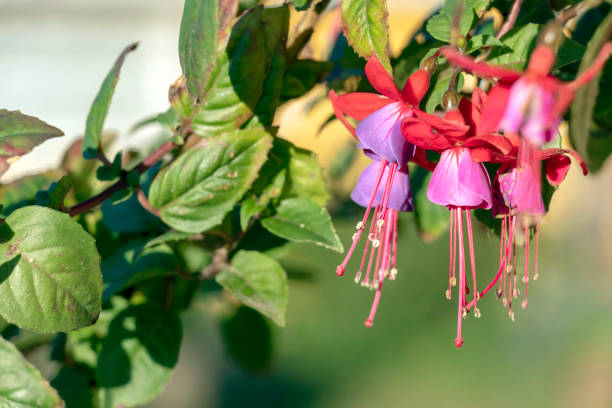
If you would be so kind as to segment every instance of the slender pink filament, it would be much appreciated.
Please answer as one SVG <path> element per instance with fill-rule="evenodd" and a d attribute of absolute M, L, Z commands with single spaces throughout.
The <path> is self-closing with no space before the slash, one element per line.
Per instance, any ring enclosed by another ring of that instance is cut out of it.
<path fill-rule="evenodd" d="M 392 259 L 392 268 L 395 269 L 396 267 L 397 248 L 398 228 L 398 211 L 396 210 L 392 210 L 393 218 L 392 224 L 393 232 L 393 241 L 392 252 L 393 250 Z"/>
<path fill-rule="evenodd" d="M 471 218 L 471 213 L 469 210 L 465 210 L 466 214 L 467 227 L 468 231 L 468 240 L 470 256 L 471 269 L 472 273 L 473 285 L 473 290 L 474 300 L 477 302 L 479 296 L 478 294 L 476 281 L 475 258 L 473 242 L 473 238 Z"/>
<path fill-rule="evenodd" d="M 538 252 L 539 232 L 539 224 L 536 224 L 535 243 L 535 256 L 534 263 L 535 261 L 534 270 L 534 280 L 537 280 L 538 276 Z"/>
<path fill-rule="evenodd" d="M 461 209 L 455 207 L 454 211 L 456 215 L 456 221 L 458 229 L 459 257 L 459 292 L 458 313 L 457 336 L 455 340 L 455 344 L 457 348 L 461 347 L 463 343 L 461 332 L 463 314 L 463 310 L 465 303 L 465 261 L 464 256 L 463 233 L 463 222 Z"/>
<path fill-rule="evenodd" d="M 368 236 L 363 253 L 361 262 L 360 264 L 359 273 L 361 273 L 366 259 L 370 243 L 369 237 L 372 236 L 372 232 L 374 228 L 376 218 L 380 210 L 380 204 L 376 206 L 372 222 L 371 221 Z M 370 269 L 368 265 L 368 269 L 365 277 L 363 281 L 367 285 L 369 278 Z"/>
<path fill-rule="evenodd" d="M 373 203 L 378 191 L 387 161 L 386 159 L 383 159 L 380 164 L 375 185 L 367 208 L 366 209 L 364 216 L 361 222 L 362 227 L 358 229 L 357 234 L 353 241 L 345 258 L 341 264 L 337 267 L 336 272 L 338 276 L 343 276 L 347 264 L 352 254 L 355 249 L 367 220 Z"/>

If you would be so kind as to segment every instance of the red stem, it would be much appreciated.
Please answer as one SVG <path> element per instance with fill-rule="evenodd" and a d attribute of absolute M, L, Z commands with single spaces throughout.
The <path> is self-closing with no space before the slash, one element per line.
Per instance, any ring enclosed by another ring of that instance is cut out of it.
<path fill-rule="evenodd" d="M 116 192 L 129 187 L 126 177 L 127 173 L 126 171 L 117 182 L 98 194 L 74 206 L 70 207 L 68 212 L 70 216 L 76 216 L 95 207 L 108 199 Z M 174 142 L 168 141 L 162 145 L 147 157 L 131 171 L 137 171 L 140 175 L 158 162 L 163 156 L 169 152 L 176 146 Z"/>

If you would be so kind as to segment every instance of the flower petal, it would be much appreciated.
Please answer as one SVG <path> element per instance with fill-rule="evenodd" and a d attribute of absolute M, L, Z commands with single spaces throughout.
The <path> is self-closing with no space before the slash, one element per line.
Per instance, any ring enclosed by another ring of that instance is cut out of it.
<path fill-rule="evenodd" d="M 425 71 L 420 69 L 409 76 L 402 90 L 401 95 L 402 100 L 418 108 L 418 106 L 422 98 L 424 97 L 428 90 L 430 82 L 430 77 Z"/>
<path fill-rule="evenodd" d="M 477 62 L 472 58 L 461 54 L 455 49 L 451 47 L 442 47 L 439 52 L 452 64 L 463 68 L 476 74 L 481 77 L 493 79 L 498 79 L 499 82 L 512 83 L 520 77 L 520 73 L 516 71 L 487 64 L 483 62 Z"/>
<path fill-rule="evenodd" d="M 394 100 L 400 100 L 401 96 L 399 91 L 393 80 L 376 56 L 369 59 L 365 67 L 365 73 L 369 81 L 376 91 Z"/>
<path fill-rule="evenodd" d="M 341 95 L 336 97 L 335 103 L 343 113 L 355 119 L 360 121 L 364 119 L 372 113 L 393 102 L 393 100 L 383 96 L 373 93 L 358 92 Z"/>
<path fill-rule="evenodd" d="M 430 125 L 439 133 L 441 133 L 450 138 L 455 138 L 460 139 L 469 131 L 469 126 L 462 123 L 458 123 L 435 115 L 429 114 L 419 110 L 415 110 L 415 115 L 422 121 Z M 460 119 L 463 120 L 461 116 L 459 115 Z"/>
<path fill-rule="evenodd" d="M 444 151 L 433 173 L 427 192 L 429 200 L 440 205 L 465 208 L 491 208 L 492 200 L 491 184 L 487 173 L 482 163 L 477 163 L 472 160 L 468 149 L 460 147 Z"/>
<path fill-rule="evenodd" d="M 512 150 L 513 147 L 511 142 L 505 136 L 498 134 L 487 134 L 489 135 L 484 135 L 470 138 L 466 141 L 465 146 L 471 148 L 482 147 L 490 149 L 494 149 L 505 155 L 509 154 Z"/>
<path fill-rule="evenodd" d="M 401 170 L 397 171 L 394 177 L 388 203 L 388 208 L 394 209 L 400 211 L 413 211 L 413 202 L 408 171 L 406 167 Z M 359 205 L 367 207 L 373 194 L 380 164 L 379 162 L 374 162 L 365 168 L 360 176 L 356 186 L 351 194 L 351 199 Z M 377 205 L 382 202 L 386 181 L 389 175 L 389 166 L 385 166 L 384 172 L 374 200 L 373 205 Z"/>
<path fill-rule="evenodd" d="M 418 119 L 412 118 L 406 118 L 402 122 L 401 129 L 403 136 L 408 142 L 423 149 L 441 151 L 451 147 L 451 143 L 444 135 L 434 131 L 431 125 Z"/>
<path fill-rule="evenodd" d="M 570 156 L 577 160 L 581 167 L 584 175 L 588 175 L 588 168 L 586 164 L 578 153 L 570 149 L 547 149 L 539 152 L 539 157 L 541 160 L 545 160 L 545 166 L 547 181 L 553 186 L 559 185 L 565 178 L 571 164 Z"/>
<path fill-rule="evenodd" d="M 361 148 L 368 149 L 392 163 L 404 164 L 408 162 L 414 153 L 414 148 L 403 138 L 401 130 L 401 119 L 407 115 L 412 111 L 406 111 L 400 102 L 393 102 L 376 111 L 363 120 L 358 126 L 356 130 L 357 136 L 360 142 Z"/>
<path fill-rule="evenodd" d="M 499 129 L 499 125 L 505 111 L 510 91 L 509 87 L 503 85 L 499 85 L 491 88 L 481 110 L 479 119 L 476 123 L 476 130 L 475 134 L 478 136 L 488 134 L 496 131 Z"/>

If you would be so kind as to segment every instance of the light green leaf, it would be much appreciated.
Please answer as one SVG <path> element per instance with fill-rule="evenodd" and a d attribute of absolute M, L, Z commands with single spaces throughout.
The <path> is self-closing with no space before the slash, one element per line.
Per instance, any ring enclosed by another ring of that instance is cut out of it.
<path fill-rule="evenodd" d="M 455 1 L 447 1 L 443 7 L 433 16 L 427 21 L 426 29 L 435 39 L 446 42 L 450 41 L 451 28 L 453 25 L 455 10 Z M 471 4 L 465 4 L 462 11 L 459 27 L 459 34 L 465 36 L 471 28 L 474 18 L 474 9 Z M 480 6 L 479 4 L 475 4 L 473 5 Z"/>
<path fill-rule="evenodd" d="M 121 67 L 127 55 L 138 47 L 138 43 L 134 43 L 127 46 L 120 55 L 111 69 L 105 78 L 99 91 L 95 98 L 88 115 L 86 125 L 85 134 L 82 146 L 82 150 L 84 158 L 93 158 L 97 156 L 99 147 L 100 146 L 103 127 L 115 89 L 118 80 Z"/>
<path fill-rule="evenodd" d="M 573 144 L 577 151 L 589 165 L 591 162 L 588 146 L 589 146 L 590 132 L 592 125 L 592 119 L 595 106 L 599 92 L 600 80 L 602 74 L 600 71 L 592 80 L 577 91 L 571 108 L 570 117 L 570 136 Z M 579 67 L 578 74 L 579 75 L 591 66 L 602 46 L 609 40 L 612 27 L 612 12 L 602 21 L 589 42 Z"/>
<path fill-rule="evenodd" d="M 489 47 L 498 46 L 505 47 L 504 43 L 503 43 L 493 35 L 479 34 L 481 35 L 476 35 L 468 40 L 466 49 L 465 53 L 469 54 L 480 49 L 484 47 Z"/>
<path fill-rule="evenodd" d="M 241 302 L 267 316 L 280 326 L 285 326 L 285 314 L 287 299 L 287 280 L 285 272 L 277 261 L 258 252 L 240 250 L 235 254 L 229 267 L 225 269 L 216 276 L 217 282 L 236 296 Z"/>
<path fill-rule="evenodd" d="M 342 25 L 345 36 L 357 54 L 366 59 L 375 56 L 379 59 L 387 71 L 391 74 L 391 66 L 388 55 L 388 14 L 385 0 L 342 0 L 341 5 Z"/>
<path fill-rule="evenodd" d="M 296 242 L 310 242 L 333 250 L 339 252 L 343 252 L 343 247 L 337 235 L 328 213 L 326 209 L 306 198 L 290 198 L 282 201 L 277 209 L 277 213 L 273 216 L 261 220 L 262 226 L 272 233 L 285 239 Z"/>
<path fill-rule="evenodd" d="M 64 402 L 60 398 L 57 393 L 42 377 L 35 367 L 25 360 L 24 358 L 14 345 L 0 337 L 0 406 L 3 408 L 60 408 L 65 407 Z"/>
<path fill-rule="evenodd" d="M 255 215 L 263 211 L 272 200 L 279 198 L 282 194 L 286 179 L 286 169 L 282 169 L 274 175 L 269 183 L 259 191 L 255 191 L 246 198 L 242 203 L 240 214 L 240 220 L 241 228 L 244 232 L 248 226 L 250 219 Z M 263 168 L 255 184 L 262 179 Z"/>
<path fill-rule="evenodd" d="M 68 331 L 95 323 L 100 311 L 102 291 L 102 276 L 100 270 L 100 257 L 97 251 L 93 237 L 83 230 L 81 225 L 64 213 L 40 206 L 29 206 L 14 211 L 0 228 L 0 238 L 3 243 L 0 247 L 0 313 L 6 320 L 23 328 L 39 332 Z"/>
<path fill-rule="evenodd" d="M 25 115 L 18 111 L 9 111 L 4 109 L 0 109 L 0 176 L 5 173 L 9 166 L 22 156 L 30 152 L 33 148 L 47 140 L 54 137 L 58 137 L 63 135 L 62 131 L 42 121 L 35 117 Z"/>
<path fill-rule="evenodd" d="M 536 39 L 539 29 L 539 25 L 531 23 L 526 24 L 526 25 L 514 28 L 504 35 L 501 40 L 508 48 L 503 48 L 499 47 L 492 50 L 488 63 L 492 65 L 502 65 L 506 68 L 523 69 L 527 66 L 530 53 L 535 48 Z"/>
<path fill-rule="evenodd" d="M 272 145 L 272 138 L 264 128 L 235 131 L 213 139 L 207 139 L 182 155 L 169 166 L 161 171 L 152 182 L 149 192 L 149 201 L 154 208 L 158 210 L 163 221 L 170 226 L 180 231 L 196 233 L 204 231 L 220 224 L 224 217 L 234 206 L 250 187 L 265 160 Z"/>
<path fill-rule="evenodd" d="M 218 17 L 219 9 L 218 0 L 185 0 L 179 35 L 179 59 L 189 92 L 197 101 L 205 94 L 205 85 L 214 66 L 216 57 L 217 47 Z"/>
<path fill-rule="evenodd" d="M 177 361 L 182 337 L 182 328 L 180 320 L 175 313 L 150 304 L 130 307 L 118 314 L 110 324 L 107 335 L 103 340 L 95 372 L 96 382 L 99 388 L 98 399 L 100 408 L 114 408 L 118 406 L 132 407 L 148 402 L 161 392 L 170 378 Z"/>
<path fill-rule="evenodd" d="M 266 58 L 266 36 L 262 28 L 265 24 L 263 7 L 257 7 L 244 14 L 233 28 L 229 38 L 227 48 L 223 51 L 218 53 L 216 62 L 205 85 L 201 106 L 191 121 L 191 127 L 195 133 L 201 136 L 210 136 L 223 133 L 238 128 L 253 116 L 257 104 L 263 93 L 264 82 L 266 75 L 266 64 L 262 63 Z M 185 112 L 191 111 L 183 108 Z"/>
<path fill-rule="evenodd" d="M 445 70 L 435 77 L 435 83 L 430 87 L 429 96 L 427 97 L 427 101 L 425 105 L 425 110 L 429 113 L 434 112 L 438 106 L 442 104 L 443 96 L 448 89 L 450 82 L 451 77 L 453 70 Z M 456 89 L 461 89 L 463 85 L 464 80 L 462 75 L 457 75 Z"/>
<path fill-rule="evenodd" d="M 287 198 L 298 197 L 307 198 L 319 205 L 324 206 L 329 198 L 326 188 L 321 167 L 318 162 L 314 153 L 308 150 L 299 148 L 287 141 L 279 139 L 275 139 L 275 151 L 279 151 L 279 154 L 287 154 L 289 162 L 288 167 L 288 176 L 286 185 L 282 197 Z M 286 153 L 280 153 L 284 149 Z"/>
<path fill-rule="evenodd" d="M 558 69 L 564 66 L 581 60 L 585 52 L 585 47 L 579 43 L 573 40 L 565 37 L 556 55 L 556 59 L 554 69 Z"/>

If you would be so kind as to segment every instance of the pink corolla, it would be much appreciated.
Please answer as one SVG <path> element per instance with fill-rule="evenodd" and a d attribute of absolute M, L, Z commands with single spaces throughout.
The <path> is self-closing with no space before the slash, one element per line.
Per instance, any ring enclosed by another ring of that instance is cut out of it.
<path fill-rule="evenodd" d="M 458 244 L 459 292 L 457 334 L 455 341 L 457 348 L 462 346 L 461 324 L 468 311 L 466 298 L 469 293 L 465 268 L 464 243 L 464 215 L 466 220 L 471 270 L 472 274 L 474 314 L 479 318 L 480 312 L 476 305 L 479 298 L 477 287 L 471 216 L 470 210 L 477 208 L 491 209 L 493 201 L 490 179 L 482 161 L 487 161 L 493 157 L 508 153 L 511 149 L 511 144 L 501 135 L 476 136 L 480 120 L 480 110 L 486 96 L 481 90 L 477 90 L 471 101 L 464 99 L 460 102 L 459 109 L 447 112 L 444 119 L 437 116 L 421 113 L 415 118 L 408 118 L 403 121 L 402 128 L 404 136 L 410 143 L 423 148 L 437 151 L 442 154 L 434 170 L 427 192 L 428 198 L 434 203 L 446 206 L 450 211 L 449 287 L 446 293 L 447 298 L 451 299 L 451 288 L 457 284 L 455 265 Z"/>

